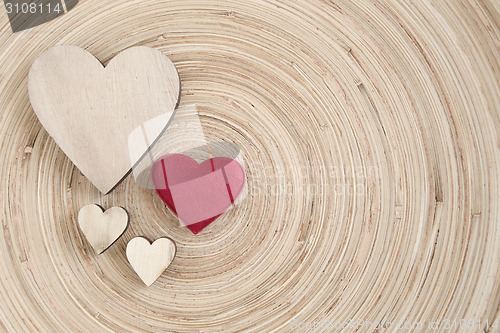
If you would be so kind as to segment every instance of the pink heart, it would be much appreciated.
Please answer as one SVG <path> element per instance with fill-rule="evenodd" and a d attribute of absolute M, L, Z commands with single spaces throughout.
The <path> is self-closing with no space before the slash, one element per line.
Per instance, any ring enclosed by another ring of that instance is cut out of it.
<path fill-rule="evenodd" d="M 233 159 L 225 157 L 217 157 L 206 160 L 200 164 L 190 157 L 182 154 L 168 154 L 157 160 L 153 165 L 151 172 L 152 182 L 156 192 L 163 201 L 194 234 L 198 233 L 221 215 L 232 205 L 243 189 L 245 181 L 245 174 L 241 165 Z"/>

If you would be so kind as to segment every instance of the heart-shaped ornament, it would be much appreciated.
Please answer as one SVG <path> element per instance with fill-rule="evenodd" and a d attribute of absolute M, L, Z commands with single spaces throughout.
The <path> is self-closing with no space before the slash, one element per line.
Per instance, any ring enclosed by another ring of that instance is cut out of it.
<path fill-rule="evenodd" d="M 232 205 L 243 189 L 245 182 L 245 173 L 243 167 L 235 160 L 225 157 L 217 157 L 209 159 L 199 164 L 191 157 L 181 154 L 170 154 L 162 157 L 154 163 L 151 172 L 152 182 L 157 193 L 163 201 L 189 230 L 196 234 L 200 232 L 228 209 Z"/>
<path fill-rule="evenodd" d="M 126 254 L 129 262 L 138 275 L 147 286 L 149 286 L 154 283 L 163 272 L 170 264 L 175 256 L 176 250 L 175 243 L 171 240 L 167 238 L 159 238 L 151 244 L 146 238 L 140 237 L 135 237 L 127 244 Z"/>
<path fill-rule="evenodd" d="M 123 234 L 127 227 L 129 218 L 127 213 L 122 207 L 113 207 L 105 211 L 100 206 L 93 204 L 87 205 L 80 209 L 78 216 L 78 223 L 81 230 L 91 245 L 98 254 L 103 253 L 108 248 Z"/>
<path fill-rule="evenodd" d="M 84 175 L 103 193 L 107 193 L 115 187 L 146 152 L 166 127 L 171 119 L 180 94 L 180 84 L 178 74 L 172 62 L 158 50 L 142 46 L 129 48 L 115 56 L 105 68 L 93 55 L 78 47 L 66 45 L 59 45 L 51 48 L 40 55 L 34 62 L 29 72 L 28 87 L 31 104 L 41 123 L 58 145 Z M 143 133 L 143 141 L 137 141 L 137 133 Z"/>

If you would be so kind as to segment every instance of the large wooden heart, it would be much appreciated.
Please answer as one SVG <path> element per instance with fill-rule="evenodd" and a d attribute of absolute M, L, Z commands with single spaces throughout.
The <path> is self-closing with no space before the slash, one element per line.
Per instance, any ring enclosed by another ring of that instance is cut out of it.
<path fill-rule="evenodd" d="M 51 48 L 40 55 L 34 62 L 29 72 L 28 87 L 31 104 L 41 123 L 59 146 L 84 175 L 103 193 L 107 193 L 117 185 L 160 135 L 171 119 L 180 95 L 180 84 L 178 74 L 172 62 L 158 50 L 142 46 L 129 48 L 115 56 L 105 68 L 93 55 L 78 47 L 66 45 L 59 45 Z"/>

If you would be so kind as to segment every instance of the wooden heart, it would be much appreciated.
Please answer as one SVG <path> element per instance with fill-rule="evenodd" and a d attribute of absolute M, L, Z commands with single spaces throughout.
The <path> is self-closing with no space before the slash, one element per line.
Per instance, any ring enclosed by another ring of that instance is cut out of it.
<path fill-rule="evenodd" d="M 126 254 L 129 262 L 133 268 L 145 284 L 149 286 L 154 283 L 163 272 L 171 263 L 176 253 L 176 247 L 174 242 L 168 238 L 159 238 L 151 244 L 146 238 L 140 237 L 135 237 L 127 244 Z"/>
<path fill-rule="evenodd" d="M 112 207 L 104 212 L 100 206 L 93 204 L 87 205 L 80 209 L 78 216 L 78 223 L 81 230 L 91 245 L 98 254 L 103 253 L 108 248 L 123 234 L 127 227 L 129 219 L 126 210 L 120 207 Z"/>
<path fill-rule="evenodd" d="M 40 55 L 34 62 L 29 72 L 28 87 L 31 104 L 41 123 L 59 146 L 84 175 L 103 193 L 108 193 L 123 179 L 134 164 L 138 162 L 166 127 L 171 119 L 180 94 L 180 84 L 178 74 L 172 62 L 158 50 L 142 46 L 129 48 L 115 56 L 105 68 L 93 55 L 78 47 L 65 45 L 59 45 L 51 48 Z M 132 133 L 141 133 L 141 128 L 147 143 L 138 142 Z"/>

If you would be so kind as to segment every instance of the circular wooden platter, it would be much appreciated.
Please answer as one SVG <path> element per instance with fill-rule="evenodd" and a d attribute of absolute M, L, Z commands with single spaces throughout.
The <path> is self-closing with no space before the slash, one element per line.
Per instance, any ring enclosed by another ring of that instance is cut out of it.
<path fill-rule="evenodd" d="M 315 321 L 332 327 L 316 327 L 318 331 L 331 331 L 348 320 L 366 323 L 356 328 L 361 332 L 375 332 L 367 322 L 422 324 L 421 331 L 488 332 L 487 324 L 499 319 L 500 270 L 500 5 L 493 0 L 443 1 L 318 1 L 300 1 L 82 0 L 73 10 L 58 19 L 23 32 L 11 33 L 5 10 L 1 8 L 0 61 L 0 202 L 0 332 L 213 332 L 310 330 Z M 143 45 L 160 49 L 176 64 L 182 83 L 181 105 L 197 104 L 208 140 L 234 142 L 242 149 L 248 179 L 248 197 L 196 236 L 181 226 L 153 191 L 139 187 L 130 176 L 108 195 L 102 195 L 77 170 L 37 121 L 28 99 L 27 76 L 31 64 L 40 53 L 57 43 L 81 46 L 106 63 L 115 55 L 130 46 Z M 105 254 L 97 256 L 78 229 L 76 218 L 80 208 L 90 203 L 127 208 L 131 226 Z M 145 287 L 125 259 L 126 243 L 136 235 L 154 239 L 167 235 L 177 243 L 177 254 L 168 270 L 150 287 Z M 471 325 L 446 329 L 446 321 Z M 436 329 L 427 325 L 440 321 Z"/>

